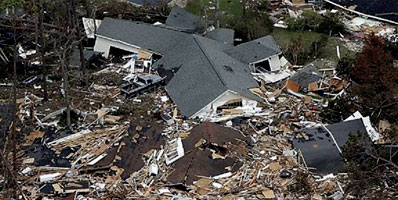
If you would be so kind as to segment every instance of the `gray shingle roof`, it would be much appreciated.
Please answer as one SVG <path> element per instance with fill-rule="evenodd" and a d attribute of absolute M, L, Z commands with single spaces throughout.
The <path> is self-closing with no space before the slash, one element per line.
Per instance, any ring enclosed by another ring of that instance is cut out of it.
<path fill-rule="evenodd" d="M 329 133 L 322 127 L 307 129 L 303 131 L 309 136 L 309 141 L 302 138 L 296 139 L 298 138 L 293 139 L 293 145 L 295 149 L 299 149 L 302 153 L 308 167 L 315 168 L 315 172 L 324 174 L 331 173 L 335 173 L 344 167 L 344 163 L 339 151 L 338 150 Z M 349 134 L 356 134 L 357 132 L 366 133 L 366 129 L 361 119 L 355 119 L 357 120 L 348 121 L 329 125 L 325 127 L 333 134 L 336 141 L 340 148 L 341 148 L 345 145 L 349 138 Z"/>
<path fill-rule="evenodd" d="M 322 76 L 318 69 L 312 64 L 311 64 L 296 72 L 290 79 L 291 80 L 299 84 L 300 86 L 300 88 L 308 88 L 308 86 L 310 83 L 317 82 L 322 78 Z"/>
<path fill-rule="evenodd" d="M 205 35 L 206 37 L 217 41 L 227 45 L 233 46 L 234 44 L 234 36 L 235 32 L 233 29 L 219 28 L 214 30 L 210 32 L 209 32 Z"/>
<path fill-rule="evenodd" d="M 194 34 L 190 34 L 151 25 L 114 19 L 105 18 L 101 26 L 98 31 L 98 34 L 109 38 L 118 40 L 160 53 L 164 56 L 153 65 L 159 71 L 169 71 L 166 89 L 169 95 L 184 116 L 189 117 L 193 115 L 227 90 L 231 90 L 251 99 L 261 101 L 259 97 L 250 92 L 248 88 L 258 87 L 258 85 L 250 73 L 247 65 L 237 60 L 224 52 L 231 46 L 203 37 Z"/>
<path fill-rule="evenodd" d="M 241 44 L 237 46 L 231 48 L 225 51 L 225 52 L 231 56 L 240 60 L 241 62 L 249 64 L 257 61 L 262 60 L 267 58 L 281 53 L 281 51 L 275 42 L 272 36 L 266 36 L 261 38 Z"/>
<path fill-rule="evenodd" d="M 193 33 L 194 32 L 200 33 L 204 32 L 205 28 L 205 24 L 203 19 L 193 14 L 188 12 L 184 9 L 179 7 L 180 6 L 175 6 L 171 11 L 166 21 L 166 25 L 169 26 L 177 28 L 181 30 Z"/>
<path fill-rule="evenodd" d="M 102 23 L 97 32 L 97 36 L 98 35 L 117 40 L 130 44 L 132 44 L 162 54 L 164 54 L 179 43 L 183 39 L 189 36 L 189 34 L 178 31 L 143 23 L 117 19 L 105 18 Z"/>
<path fill-rule="evenodd" d="M 179 69 L 178 71 L 166 86 L 166 89 L 172 100 L 177 104 L 179 109 L 184 116 L 190 117 L 223 93 L 229 89 L 251 99 L 262 101 L 258 97 L 250 92 L 248 88 L 259 87 L 250 74 L 247 66 L 226 54 L 222 51 L 226 46 L 213 40 L 193 34 L 191 38 L 179 45 L 168 54 L 167 54 L 154 65 L 162 68 L 163 66 L 166 70 Z"/>

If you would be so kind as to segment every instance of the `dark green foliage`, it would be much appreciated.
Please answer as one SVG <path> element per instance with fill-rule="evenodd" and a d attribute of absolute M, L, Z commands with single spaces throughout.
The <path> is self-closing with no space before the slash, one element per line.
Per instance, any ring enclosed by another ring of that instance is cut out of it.
<path fill-rule="evenodd" d="M 355 59 L 348 58 L 344 58 L 338 63 L 337 70 L 339 76 L 353 80 L 352 86 L 347 91 L 347 99 L 338 103 L 342 105 L 334 105 L 333 101 L 328 109 L 323 112 L 324 121 L 331 122 L 337 122 L 338 118 L 338 115 L 347 112 L 347 107 L 343 104 L 351 104 L 350 110 L 360 110 L 363 116 L 370 116 L 373 123 L 376 124 L 381 120 L 387 120 L 391 123 L 398 123 L 398 69 L 393 67 L 393 60 L 392 53 L 387 46 L 384 40 L 375 36 L 371 36 L 366 40 L 366 44 L 361 53 L 359 53 Z"/>
<path fill-rule="evenodd" d="M 343 148 L 343 156 L 347 162 L 347 166 L 345 170 L 348 174 L 349 182 L 346 189 L 352 195 L 358 197 L 365 197 L 368 199 L 391 199 L 391 194 L 398 189 L 398 175 L 393 171 L 397 170 L 396 165 L 398 161 L 398 156 L 392 156 L 398 149 L 393 147 L 388 147 L 380 145 L 374 145 L 370 140 L 366 133 L 357 133 L 350 136 L 349 140 Z"/>
<path fill-rule="evenodd" d="M 336 69 L 338 75 L 345 77 L 349 76 L 350 73 L 352 68 L 353 68 L 354 59 L 349 57 L 343 57 L 338 63 Z"/>
<path fill-rule="evenodd" d="M 393 35 L 391 39 L 386 41 L 387 45 L 387 49 L 391 52 L 392 56 L 395 60 L 398 60 L 398 29 L 396 29 L 396 31 L 395 35 Z"/>
<path fill-rule="evenodd" d="M 353 113 L 356 111 L 356 107 L 350 102 L 352 102 L 349 98 L 348 96 L 343 96 L 341 97 L 336 99 L 329 102 L 328 107 L 322 110 L 320 114 L 320 116 L 326 124 L 327 123 L 331 124 L 333 123 L 337 123 L 342 121 L 348 117 Z"/>
<path fill-rule="evenodd" d="M 0 9 L 12 8 L 21 7 L 24 5 L 25 1 L 23 0 L 2 0 L 2 2 L 0 4 Z"/>
<path fill-rule="evenodd" d="M 250 41 L 267 35 L 271 33 L 273 29 L 273 22 L 269 18 L 268 14 L 260 12 L 256 9 L 246 10 L 246 11 L 244 16 L 229 16 L 227 19 L 225 24 L 221 24 L 222 27 L 230 28 L 235 30 L 235 34 L 237 38 L 241 38 L 245 42 Z"/>
<path fill-rule="evenodd" d="M 288 25 L 289 30 L 300 31 L 314 31 L 319 33 L 323 33 L 329 35 L 334 35 L 340 33 L 345 33 L 345 29 L 344 24 L 341 23 L 338 16 L 334 14 L 330 13 L 327 13 L 327 14 L 323 16 L 313 11 L 304 11 L 301 17 L 294 19 L 289 17 L 285 20 Z"/>
<path fill-rule="evenodd" d="M 304 45 L 302 38 L 300 37 L 295 38 L 291 39 L 289 43 L 284 47 L 283 46 L 283 51 L 288 60 L 290 60 L 293 64 L 298 65 L 303 65 L 307 63 L 312 58 L 317 57 L 319 56 L 321 52 L 320 50 L 326 45 L 328 37 L 324 35 L 322 35 L 319 40 L 316 40 L 311 43 L 311 47 L 308 49 L 305 48 Z"/>
<path fill-rule="evenodd" d="M 323 19 L 319 26 L 317 30 L 317 32 L 323 33 L 331 35 L 335 35 L 341 33 L 345 33 L 346 31 L 344 24 L 342 23 L 341 22 L 337 15 L 329 13 L 323 18 Z"/>
<path fill-rule="evenodd" d="M 327 42 L 328 42 L 328 38 L 327 36 L 322 34 L 320 39 L 315 41 L 311 44 L 311 50 L 312 51 L 308 52 L 309 56 L 315 57 L 319 57 L 321 52 L 320 49 L 321 49 L 326 46 Z"/>
<path fill-rule="evenodd" d="M 398 69 L 393 67 L 393 58 L 383 39 L 371 35 L 367 40 L 363 51 L 356 56 L 355 65 L 349 72 L 349 77 L 357 83 L 352 88 L 351 95 L 358 97 L 358 103 L 364 107 L 365 115 L 370 115 L 376 124 L 380 119 L 386 119 L 393 123 L 398 123 Z"/>

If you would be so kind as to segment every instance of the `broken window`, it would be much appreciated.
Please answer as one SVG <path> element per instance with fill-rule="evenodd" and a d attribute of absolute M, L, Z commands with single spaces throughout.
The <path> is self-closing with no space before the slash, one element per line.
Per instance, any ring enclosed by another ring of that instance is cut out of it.
<path fill-rule="evenodd" d="M 243 106 L 242 105 L 242 99 L 240 98 L 238 99 L 232 99 L 228 101 L 221 106 L 217 107 L 217 110 L 218 112 L 223 110 L 226 109 L 233 109 L 239 107 Z"/>
<path fill-rule="evenodd" d="M 269 60 L 266 60 L 255 64 L 255 69 L 261 72 L 271 71 L 271 68 Z"/>
<path fill-rule="evenodd" d="M 111 46 L 109 52 L 109 54 L 114 56 L 119 59 L 120 59 L 124 56 L 132 54 L 132 52 L 128 51 L 115 47 Z"/>

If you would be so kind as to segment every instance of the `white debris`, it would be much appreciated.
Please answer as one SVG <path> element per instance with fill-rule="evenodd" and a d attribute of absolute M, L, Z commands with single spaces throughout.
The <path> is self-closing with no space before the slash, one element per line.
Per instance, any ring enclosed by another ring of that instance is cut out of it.
<path fill-rule="evenodd" d="M 218 189 L 223 187 L 223 185 L 219 183 L 215 182 L 212 183 L 213 187 L 214 187 Z"/>
<path fill-rule="evenodd" d="M 162 102 L 166 102 L 170 99 L 166 96 L 162 96 L 160 97 Z"/>
<path fill-rule="evenodd" d="M 60 173 L 51 173 L 53 174 L 48 174 L 40 175 L 40 177 L 39 178 L 41 183 L 46 182 L 48 182 L 54 180 L 61 175 L 63 174 Z"/>
<path fill-rule="evenodd" d="M 94 32 L 95 34 L 95 28 L 98 29 L 102 22 L 102 20 L 95 20 L 95 26 L 94 23 L 94 19 L 90 18 L 87 18 L 83 17 L 82 19 L 85 32 L 88 38 L 95 38 Z"/>
<path fill-rule="evenodd" d="M 167 166 L 171 164 L 185 155 L 183 146 L 181 138 L 179 137 L 168 142 L 168 148 L 165 155 L 166 162 Z"/>
<path fill-rule="evenodd" d="M 149 170 L 149 174 L 152 175 L 157 175 L 159 171 L 159 168 L 157 164 L 151 164 Z"/>
<path fill-rule="evenodd" d="M 30 175 L 32 173 L 32 169 L 30 167 L 28 167 L 26 168 L 21 172 L 25 175 Z"/>

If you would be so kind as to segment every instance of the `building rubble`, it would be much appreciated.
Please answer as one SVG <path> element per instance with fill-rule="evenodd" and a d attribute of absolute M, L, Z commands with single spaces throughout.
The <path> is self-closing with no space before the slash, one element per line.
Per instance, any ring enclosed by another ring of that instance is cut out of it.
<path fill-rule="evenodd" d="M 27 134 L 21 136 L 18 158 L 21 162 L 19 176 L 21 199 L 69 199 L 73 200 L 110 199 L 218 199 L 226 200 L 263 199 L 344 199 L 345 194 L 346 174 L 339 171 L 344 165 L 340 149 L 347 141 L 350 133 L 366 132 L 374 143 L 382 144 L 387 139 L 381 134 L 390 126 L 387 120 L 380 122 L 378 129 L 373 128 L 368 117 L 364 117 L 358 112 L 349 118 L 337 124 L 322 124 L 320 114 L 328 105 L 329 101 L 343 95 L 351 81 L 337 76 L 335 68 L 323 68 L 315 63 L 304 66 L 294 66 L 285 59 L 279 49 L 270 58 L 274 56 L 276 69 L 265 70 L 263 58 L 252 61 L 241 62 L 253 68 L 249 73 L 258 87 L 249 88 L 249 95 L 259 100 L 253 101 L 242 98 L 231 98 L 214 108 L 212 103 L 206 102 L 210 112 L 200 117 L 185 116 L 174 101 L 170 92 L 173 88 L 167 86 L 169 76 L 160 76 L 169 73 L 181 75 L 186 68 L 161 72 L 162 67 L 153 68 L 157 60 L 172 65 L 166 56 L 175 52 L 170 51 L 160 60 L 155 53 L 140 48 L 137 53 L 128 52 L 118 55 L 109 48 L 106 56 L 97 63 L 91 78 L 96 81 L 86 87 L 78 86 L 70 91 L 72 99 L 71 109 L 72 127 L 66 127 L 66 108 L 58 91 L 50 90 L 50 101 L 44 103 L 40 96 L 41 87 L 32 87 L 23 94 L 23 98 L 17 99 L 18 104 L 19 132 Z M 198 60 L 210 59 L 210 65 L 219 65 L 219 57 L 231 59 L 234 65 L 239 62 L 230 56 L 238 51 L 232 48 L 225 52 L 224 46 L 210 45 L 212 41 L 200 36 L 190 35 L 183 39 L 196 50 L 204 54 Z M 7 135 L 11 122 L 11 105 L 0 102 L 0 139 Z M 354 18 L 351 22 L 352 31 L 360 33 L 369 28 L 364 20 Z M 101 25 L 100 21 L 84 18 L 88 38 L 95 38 L 92 28 Z M 223 71 L 215 67 L 209 69 L 214 70 L 221 82 L 229 77 L 219 73 L 231 73 L 238 70 L 223 64 Z M 44 80 L 59 85 L 61 81 L 36 76 L 26 81 L 26 85 L 33 85 Z M 21 50 L 20 56 L 26 59 L 32 54 Z M 183 91 L 172 91 L 184 97 Z M 5 180 L 0 174 L 0 184 Z M 273 40 L 267 37 L 255 42 L 263 40 Z M 176 43 L 176 49 L 183 45 Z M 196 89 L 186 86 L 190 90 Z"/>
<path fill-rule="evenodd" d="M 316 174 L 306 177 L 301 175 L 304 171 L 310 173 L 306 156 L 295 149 L 293 140 L 299 134 L 304 138 L 308 137 L 302 131 L 321 124 L 319 114 L 328 101 L 327 91 L 339 92 L 332 83 L 333 75 L 314 73 L 317 78 L 305 78 L 311 83 L 303 85 L 300 80 L 293 77 L 304 73 L 300 70 L 291 69 L 293 75 L 274 83 L 262 83 L 260 87 L 251 91 L 266 101 L 250 116 L 227 114 L 215 118 L 209 122 L 182 117 L 176 107 L 167 96 L 162 86 L 158 86 L 132 98 L 125 98 L 121 93 L 119 86 L 109 82 L 123 82 L 123 78 L 130 75 L 149 74 L 144 72 L 131 72 L 121 64 L 113 63 L 93 74 L 100 79 L 85 89 L 71 91 L 80 103 L 72 105 L 72 128 L 65 128 L 65 107 L 58 106 L 57 99 L 51 99 L 53 107 L 44 107 L 43 100 L 32 93 L 26 93 L 25 99 L 19 99 L 20 119 L 34 118 L 29 134 L 25 135 L 19 153 L 22 161 L 20 174 L 22 183 L 23 199 L 34 199 L 45 196 L 50 199 L 67 198 L 71 199 L 126 198 L 193 199 L 197 198 L 222 199 L 295 199 L 300 198 L 298 186 L 304 179 L 314 191 L 311 198 L 324 199 L 342 193 L 344 175 L 320 177 Z M 124 110 L 125 104 L 132 104 L 132 111 L 141 110 L 139 114 Z M 301 86 L 296 90 L 292 89 L 291 82 Z M 307 88 L 313 83 L 317 85 L 316 89 Z M 292 95 L 290 89 L 295 92 L 302 95 Z"/>

